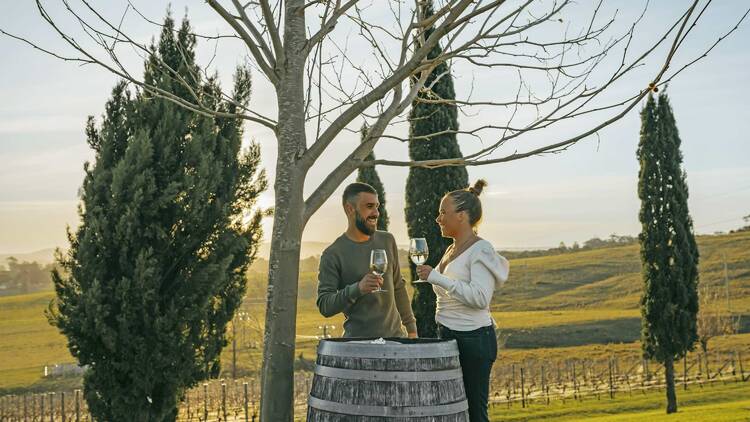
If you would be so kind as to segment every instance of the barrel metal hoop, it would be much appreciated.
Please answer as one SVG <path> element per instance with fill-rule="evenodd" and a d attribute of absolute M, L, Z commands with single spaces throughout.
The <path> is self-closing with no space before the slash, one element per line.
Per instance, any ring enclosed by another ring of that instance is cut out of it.
<path fill-rule="evenodd" d="M 424 344 L 394 345 L 365 344 L 361 343 L 320 341 L 318 348 L 318 354 L 321 355 L 344 357 L 391 359 L 434 358 L 459 357 L 459 351 L 455 340 L 450 340 L 445 342 Z"/>
<path fill-rule="evenodd" d="M 349 404 L 334 402 L 320 399 L 310 396 L 308 400 L 308 405 L 312 408 L 332 413 L 347 415 L 387 417 L 414 417 L 437 416 L 449 415 L 464 412 L 468 410 L 468 404 L 466 400 L 448 404 L 427 406 L 404 407 L 384 406 L 376 406 Z"/>
<path fill-rule="evenodd" d="M 347 369 L 324 366 L 315 366 L 314 374 L 330 378 L 356 380 L 379 381 L 444 381 L 457 379 L 462 380 L 462 372 L 461 368 L 436 371 L 422 371 L 418 372 L 410 371 L 386 371 L 364 370 Z"/>

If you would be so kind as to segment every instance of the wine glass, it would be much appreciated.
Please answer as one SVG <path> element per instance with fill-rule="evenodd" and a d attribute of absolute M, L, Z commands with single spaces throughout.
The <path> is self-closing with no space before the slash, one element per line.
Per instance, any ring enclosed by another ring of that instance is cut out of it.
<path fill-rule="evenodd" d="M 424 265 L 429 255 L 429 250 L 427 242 L 425 238 L 411 238 L 410 243 L 409 254 L 412 261 L 415 265 Z M 427 283 L 427 281 L 423 280 L 414 280 L 413 283 Z"/>
<path fill-rule="evenodd" d="M 371 251 L 370 264 L 370 269 L 372 272 L 374 274 L 382 277 L 386 272 L 388 263 L 386 251 L 383 249 L 375 249 Z M 372 293 L 378 293 L 385 292 L 388 291 L 379 287 Z"/>

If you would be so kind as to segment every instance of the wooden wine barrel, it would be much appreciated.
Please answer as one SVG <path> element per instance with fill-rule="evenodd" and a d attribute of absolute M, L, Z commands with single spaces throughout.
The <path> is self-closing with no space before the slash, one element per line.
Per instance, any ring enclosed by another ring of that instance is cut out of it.
<path fill-rule="evenodd" d="M 385 344 L 373 344 L 371 339 L 327 339 L 319 342 L 317 362 L 308 402 L 307 422 L 342 422 L 346 421 L 367 422 L 383 421 L 388 422 L 415 421 L 428 422 L 469 422 L 468 410 L 459 358 L 458 348 L 454 340 L 387 338 Z"/>

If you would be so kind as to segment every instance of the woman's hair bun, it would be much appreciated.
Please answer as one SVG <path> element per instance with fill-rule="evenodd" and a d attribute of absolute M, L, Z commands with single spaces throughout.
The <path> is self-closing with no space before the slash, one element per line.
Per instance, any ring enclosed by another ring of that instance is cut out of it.
<path fill-rule="evenodd" d="M 480 179 L 475 182 L 473 186 L 468 189 L 471 192 L 477 196 L 479 196 L 487 185 L 488 184 L 484 179 Z"/>

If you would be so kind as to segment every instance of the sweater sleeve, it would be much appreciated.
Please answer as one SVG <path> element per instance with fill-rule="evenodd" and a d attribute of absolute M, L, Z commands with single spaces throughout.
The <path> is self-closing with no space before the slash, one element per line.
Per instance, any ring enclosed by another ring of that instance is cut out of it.
<path fill-rule="evenodd" d="M 507 280 L 509 272 L 509 263 L 505 258 L 497 254 L 489 244 L 482 246 L 469 257 L 470 273 L 470 280 L 454 280 L 436 271 L 432 271 L 428 277 L 427 281 L 441 287 L 447 291 L 449 295 L 469 307 L 480 309 L 485 309 L 489 307 L 495 289 L 500 287 Z"/>
<path fill-rule="evenodd" d="M 326 317 L 331 317 L 341 312 L 345 312 L 362 294 L 358 286 L 358 280 L 346 285 L 343 289 L 338 289 L 342 282 L 336 258 L 327 253 L 323 253 L 320 260 L 318 279 L 318 290 L 317 305 L 321 314 Z"/>
<path fill-rule="evenodd" d="M 410 299 L 409 299 L 405 281 L 401 274 L 398 258 L 398 249 L 395 242 L 395 237 L 392 241 L 393 258 L 394 262 L 392 266 L 393 272 L 394 298 L 396 307 L 401 318 L 402 323 L 405 327 L 408 333 L 417 333 L 416 321 L 411 306 Z"/>

